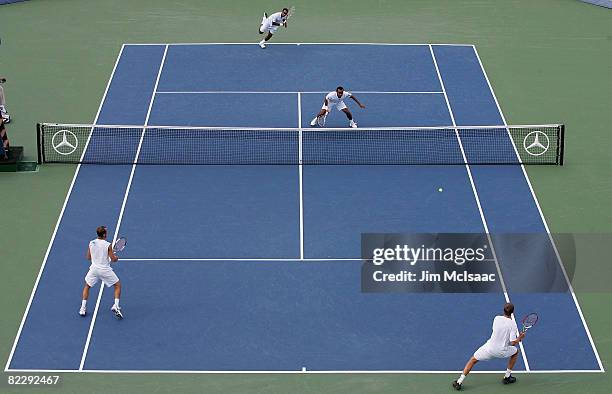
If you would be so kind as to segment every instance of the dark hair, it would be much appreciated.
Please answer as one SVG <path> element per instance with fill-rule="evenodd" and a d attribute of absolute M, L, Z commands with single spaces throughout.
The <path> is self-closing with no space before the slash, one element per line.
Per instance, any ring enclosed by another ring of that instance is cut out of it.
<path fill-rule="evenodd" d="M 507 316 L 511 316 L 514 311 L 514 305 L 511 303 L 506 303 L 504 306 L 504 314 Z"/>
<path fill-rule="evenodd" d="M 338 86 L 336 89 L 336 91 L 340 90 L 344 90 L 345 89 L 341 86 Z"/>
<path fill-rule="evenodd" d="M 284 8 L 281 10 L 288 13 L 289 11 L 289 9 L 288 8 Z"/>
<path fill-rule="evenodd" d="M 98 236 L 98 237 L 102 237 L 107 234 L 107 230 L 105 226 L 99 226 L 98 228 L 97 226 L 96 232 Z"/>

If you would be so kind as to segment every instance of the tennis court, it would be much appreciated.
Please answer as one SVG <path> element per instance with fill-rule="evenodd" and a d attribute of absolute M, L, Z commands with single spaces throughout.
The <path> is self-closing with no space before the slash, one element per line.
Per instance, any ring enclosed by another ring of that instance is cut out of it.
<path fill-rule="evenodd" d="M 517 371 L 603 371 L 602 365 L 572 291 L 513 293 L 519 273 L 513 259 L 497 256 L 507 291 L 481 294 L 367 294 L 360 292 L 360 234 L 369 232 L 542 233 L 549 231 L 522 166 L 402 165 L 83 165 L 78 167 L 8 363 L 8 371 L 192 371 L 196 372 L 275 371 L 283 372 L 354 371 L 441 372 L 456 371 L 489 334 L 488 322 L 507 299 L 519 306 L 518 314 L 537 310 L 542 321 L 523 344 Z M 364 111 L 351 107 L 360 127 L 403 127 L 505 125 L 504 119 L 474 45 L 297 44 L 275 45 L 264 51 L 251 44 L 123 45 L 94 124 L 99 125 L 132 125 L 146 131 L 148 127 L 305 128 L 320 107 L 323 95 L 341 83 L 368 106 Z M 112 291 L 101 291 L 99 306 L 84 319 L 77 315 L 79 293 L 64 291 L 81 282 L 87 266 L 83 260 L 87 242 L 99 224 L 108 224 L 110 234 L 128 235 L 130 241 L 116 270 L 124 286 L 123 305 L 127 318 L 118 322 L 110 312 Z M 165 148 L 141 133 L 114 140 L 96 139 L 95 127 L 84 154 L 150 154 L 163 158 Z M 479 364 L 480 371 L 504 371 L 504 361 Z M 327 127 L 345 127 L 345 118 L 336 112 L 329 117 Z M 331 70 L 322 59 L 352 59 Z M 505 150 L 514 151 L 509 138 Z"/>

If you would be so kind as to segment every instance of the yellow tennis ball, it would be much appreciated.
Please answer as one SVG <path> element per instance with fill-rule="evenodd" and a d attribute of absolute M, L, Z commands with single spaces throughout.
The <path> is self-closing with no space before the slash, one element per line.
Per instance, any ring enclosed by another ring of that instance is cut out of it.
<path fill-rule="evenodd" d="M 443 188 L 439 187 L 441 188 L 438 188 L 438 192 L 443 192 Z"/>

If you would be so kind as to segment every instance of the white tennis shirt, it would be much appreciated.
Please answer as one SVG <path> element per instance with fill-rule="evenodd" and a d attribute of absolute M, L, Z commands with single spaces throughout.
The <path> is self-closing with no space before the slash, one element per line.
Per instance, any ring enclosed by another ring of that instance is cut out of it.
<path fill-rule="evenodd" d="M 338 104 L 339 102 L 344 101 L 344 99 L 352 97 L 351 93 L 347 91 L 344 91 L 341 97 L 338 97 L 336 91 L 331 91 L 333 92 L 328 93 L 326 97 L 327 100 L 329 104 L 334 105 Z"/>
<path fill-rule="evenodd" d="M 510 342 L 516 340 L 518 336 L 518 328 L 515 322 L 510 318 L 503 316 L 496 316 L 494 319 L 492 329 L 492 334 L 486 345 L 490 351 L 495 352 L 504 350 L 511 346 Z"/>
<path fill-rule="evenodd" d="M 108 241 L 101 239 L 96 238 L 89 242 L 89 247 L 91 258 L 92 267 L 100 269 L 110 269 L 110 259 L 108 253 L 108 249 L 110 245 Z"/>
<path fill-rule="evenodd" d="M 283 24 L 286 20 L 287 19 L 286 17 L 282 17 L 282 13 L 281 12 L 278 12 L 274 13 L 267 18 L 266 22 L 271 25 L 274 22 L 281 24 Z"/>

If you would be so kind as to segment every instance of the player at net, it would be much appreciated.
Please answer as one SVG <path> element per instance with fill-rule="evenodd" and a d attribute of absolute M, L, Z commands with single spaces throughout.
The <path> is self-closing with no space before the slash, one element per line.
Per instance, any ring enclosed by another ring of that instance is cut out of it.
<path fill-rule="evenodd" d="M 310 123 L 311 126 L 319 125 L 321 127 L 325 125 L 326 119 L 330 111 L 335 108 L 339 111 L 341 111 L 345 114 L 349 121 L 349 127 L 353 128 L 357 128 L 357 123 L 354 121 L 352 113 L 344 102 L 345 99 L 350 98 L 358 104 L 360 108 L 365 109 L 365 107 L 351 92 L 345 91 L 342 86 L 338 86 L 335 91 L 330 92 L 325 96 L 322 108 L 314 119 Z"/>

